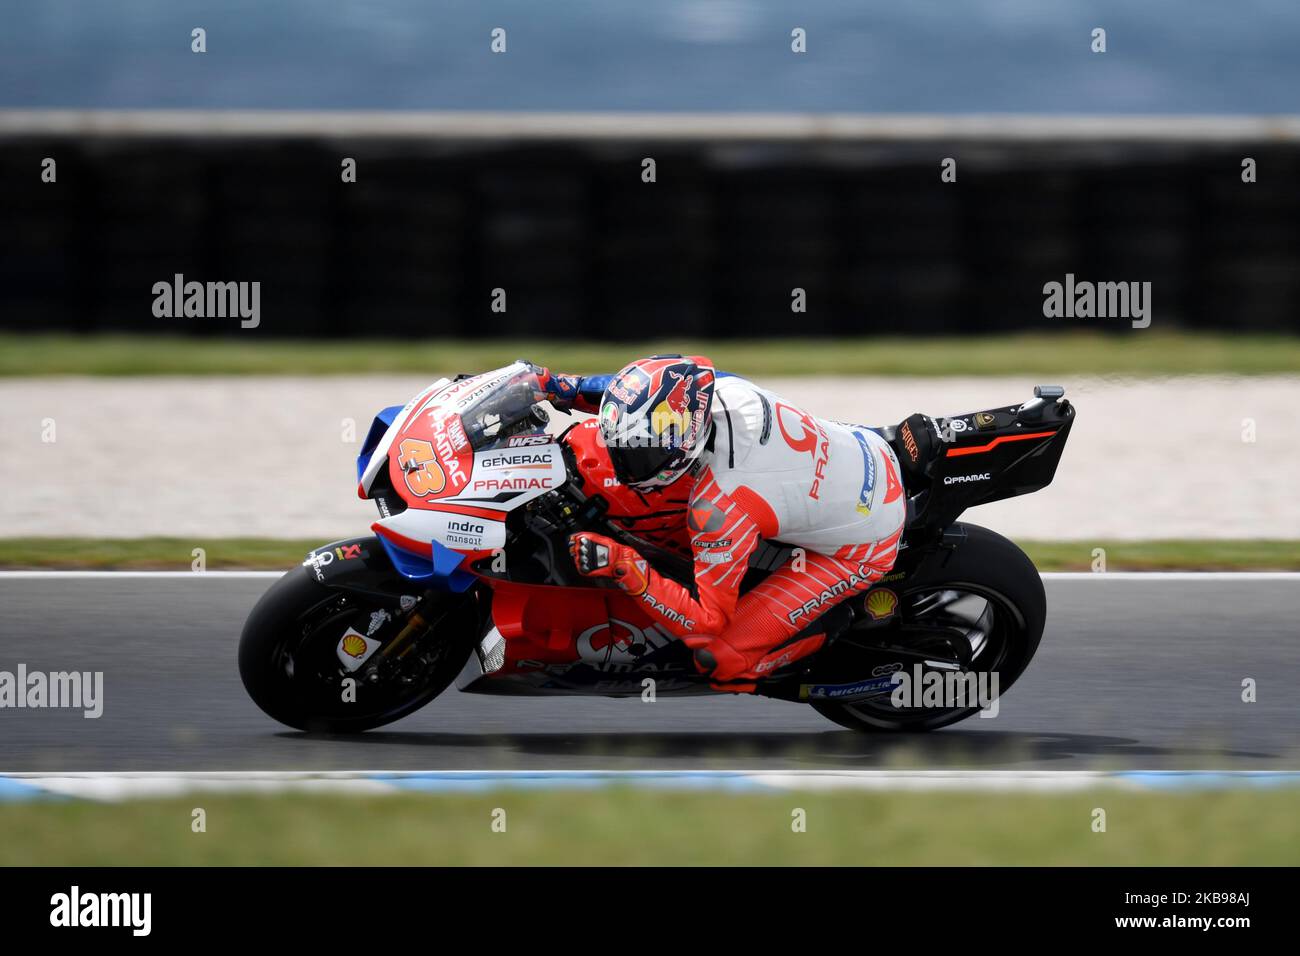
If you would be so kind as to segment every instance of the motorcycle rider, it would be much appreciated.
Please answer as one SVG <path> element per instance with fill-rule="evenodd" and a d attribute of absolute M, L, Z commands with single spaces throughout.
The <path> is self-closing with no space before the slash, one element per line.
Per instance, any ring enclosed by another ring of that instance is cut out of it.
<path fill-rule="evenodd" d="M 570 536 L 570 551 L 581 574 L 612 579 L 625 592 L 640 599 L 649 615 L 693 650 L 696 665 L 718 689 L 752 693 L 757 680 L 820 649 L 827 636 L 814 622 L 833 606 L 871 586 L 893 568 L 905 515 L 905 501 L 895 452 L 884 439 L 866 427 L 818 419 L 771 392 L 737 376 L 717 372 L 705 356 L 660 355 L 634 361 L 616 374 L 586 377 L 556 374 L 535 366 L 539 393 L 560 407 L 597 413 L 599 433 L 618 481 L 635 491 L 650 509 L 666 491 L 687 502 L 685 516 L 694 566 L 693 590 L 656 572 L 636 549 L 599 534 L 584 532 Z M 785 563 L 742 597 L 738 592 L 751 555 L 765 538 L 797 548 Z"/>

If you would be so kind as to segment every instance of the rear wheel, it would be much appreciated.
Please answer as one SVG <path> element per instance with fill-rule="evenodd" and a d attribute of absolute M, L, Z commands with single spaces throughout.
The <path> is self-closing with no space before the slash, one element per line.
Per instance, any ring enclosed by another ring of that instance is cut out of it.
<path fill-rule="evenodd" d="M 391 723 L 419 709 L 443 691 L 461 671 L 477 636 L 478 612 L 473 591 L 458 595 L 432 591 L 414 601 L 346 592 L 320 585 L 305 567 L 287 573 L 257 602 L 245 625 L 239 645 L 239 673 L 250 696 L 265 713 L 284 724 L 301 730 L 352 733 Z M 365 659 L 353 670 L 349 665 L 360 657 Z"/>
<path fill-rule="evenodd" d="M 872 662 L 868 676 L 879 677 L 900 670 L 909 677 L 909 689 L 919 693 L 916 675 L 926 683 L 942 681 L 950 688 L 960 683 L 965 691 L 1005 693 L 1024 671 L 1038 648 L 1045 622 L 1046 604 L 1041 578 L 1029 558 L 1011 541 L 977 525 L 961 525 L 967 536 L 953 554 L 896 588 L 897 606 L 886 623 L 868 620 L 836 639 L 843 660 L 856 652 L 857 659 Z M 927 731 L 952 724 L 980 711 L 980 706 L 895 706 L 890 690 L 849 704 L 815 699 L 810 702 L 817 711 L 842 726 L 861 731 Z M 943 696 L 944 705 L 953 701 L 952 696 Z M 969 703 L 970 695 L 955 702 Z"/>

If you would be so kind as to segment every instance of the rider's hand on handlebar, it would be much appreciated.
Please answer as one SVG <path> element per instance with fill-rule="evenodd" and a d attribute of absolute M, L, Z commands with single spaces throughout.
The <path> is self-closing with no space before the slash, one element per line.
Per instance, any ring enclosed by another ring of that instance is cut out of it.
<path fill-rule="evenodd" d="M 610 578 L 622 589 L 632 594 L 642 594 L 648 585 L 648 568 L 646 562 L 635 549 L 621 544 L 605 536 L 589 532 L 580 532 L 569 536 L 569 549 L 578 571 L 585 576 Z"/>

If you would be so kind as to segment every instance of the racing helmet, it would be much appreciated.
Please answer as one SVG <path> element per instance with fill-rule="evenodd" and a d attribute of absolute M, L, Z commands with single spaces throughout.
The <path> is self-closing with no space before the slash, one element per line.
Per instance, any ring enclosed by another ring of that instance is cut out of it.
<path fill-rule="evenodd" d="M 705 449 L 711 434 L 711 409 L 715 375 L 711 362 L 701 356 L 658 355 L 632 362 L 611 379 L 604 390 L 599 411 L 600 433 L 619 481 L 634 488 L 644 490 L 669 485 L 691 469 Z"/>

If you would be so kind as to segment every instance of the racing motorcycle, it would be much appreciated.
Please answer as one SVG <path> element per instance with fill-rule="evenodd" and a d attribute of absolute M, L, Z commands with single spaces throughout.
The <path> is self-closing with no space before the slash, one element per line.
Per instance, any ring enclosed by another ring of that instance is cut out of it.
<path fill-rule="evenodd" d="M 656 569 L 689 587 L 693 576 L 688 541 L 676 548 L 644 538 L 600 441 L 594 418 L 551 430 L 550 406 L 537 400 L 533 370 L 522 362 L 494 371 L 436 381 L 404 405 L 385 408 L 375 418 L 357 459 L 358 494 L 379 510 L 370 534 L 318 547 L 267 591 L 247 618 L 239 646 L 239 671 L 250 697 L 273 719 L 302 730 L 347 733 L 383 726 L 414 712 L 455 683 L 460 691 L 479 694 L 641 696 L 717 693 L 694 666 L 690 649 L 647 616 L 637 601 L 603 579 L 584 578 L 574 568 L 566 543 L 577 530 L 595 531 L 634 546 Z M 834 722 L 860 731 L 924 731 L 954 723 L 981 709 L 973 699 L 901 706 L 894 695 L 899 670 L 913 675 L 996 675 L 1002 693 L 1025 671 L 1040 641 L 1047 611 L 1041 578 L 1027 556 L 1005 537 L 957 519 L 967 507 L 1040 490 L 1053 478 L 1076 412 L 1058 386 L 1037 386 L 1029 402 L 941 418 L 919 414 L 877 431 L 897 452 L 907 504 L 905 530 L 894 570 L 867 590 L 835 605 L 805 630 L 828 636 L 817 652 L 767 674 L 757 684 L 757 694 L 809 705 Z M 793 548 L 768 540 L 753 554 L 741 591 L 748 590 L 792 556 Z"/>

